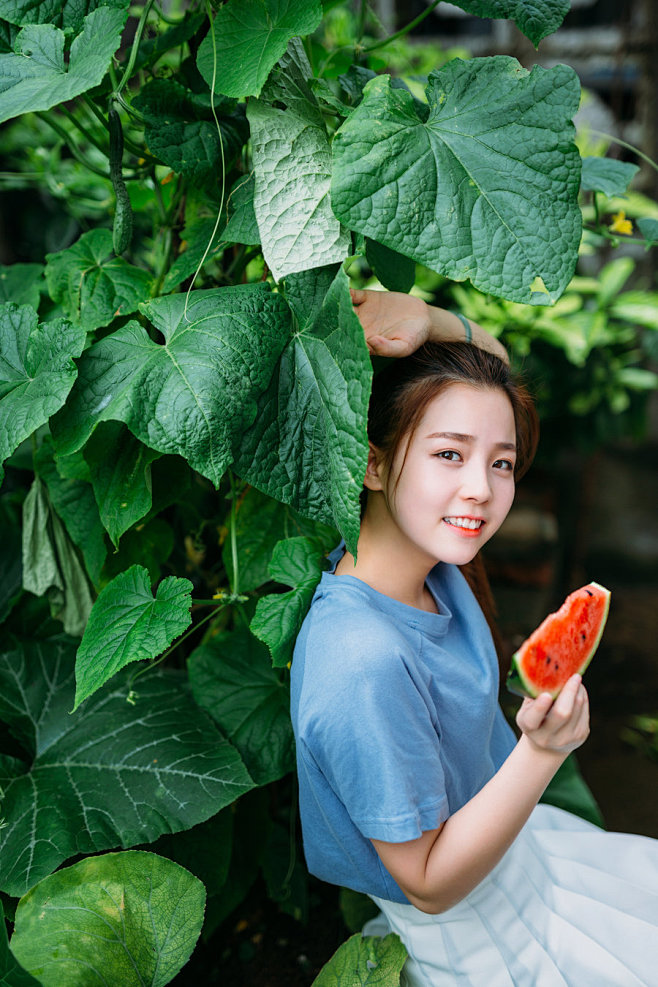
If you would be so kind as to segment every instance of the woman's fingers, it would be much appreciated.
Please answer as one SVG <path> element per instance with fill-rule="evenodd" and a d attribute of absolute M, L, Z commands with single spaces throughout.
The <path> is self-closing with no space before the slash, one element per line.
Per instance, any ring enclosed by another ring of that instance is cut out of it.
<path fill-rule="evenodd" d="M 517 717 L 518 727 L 538 746 L 549 749 L 561 751 L 572 750 L 581 745 L 589 734 L 589 707 L 587 694 L 579 675 L 574 675 L 568 681 L 554 703 L 548 693 L 541 694 L 536 700 L 524 700 Z"/>

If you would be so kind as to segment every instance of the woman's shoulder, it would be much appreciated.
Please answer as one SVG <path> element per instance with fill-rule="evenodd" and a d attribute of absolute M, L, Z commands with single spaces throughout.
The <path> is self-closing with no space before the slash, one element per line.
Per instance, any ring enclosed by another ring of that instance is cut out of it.
<path fill-rule="evenodd" d="M 355 577 L 336 576 L 325 572 L 318 586 L 298 639 L 298 646 L 323 656 L 323 661 L 342 664 L 351 660 L 356 651 L 364 662 L 373 663 L 409 647 L 409 631 L 387 611 L 386 601 L 381 601 L 378 594 Z"/>

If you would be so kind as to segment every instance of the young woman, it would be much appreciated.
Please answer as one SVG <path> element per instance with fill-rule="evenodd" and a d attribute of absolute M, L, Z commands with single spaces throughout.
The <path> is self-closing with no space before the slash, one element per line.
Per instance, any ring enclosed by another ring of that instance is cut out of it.
<path fill-rule="evenodd" d="M 440 310 L 411 311 L 408 297 L 355 293 L 354 299 L 372 350 L 415 353 L 393 362 L 375 379 L 369 417 L 370 452 L 364 483 L 364 507 L 356 559 L 340 547 L 332 556 L 333 571 L 324 574 L 298 639 L 292 669 L 292 713 L 296 737 L 304 846 L 309 869 L 322 879 L 370 894 L 383 913 L 376 928 L 398 932 L 409 953 L 402 980 L 409 987 L 536 987 L 566 985 L 648 987 L 658 982 L 658 841 L 607 833 L 560 810 L 536 804 L 566 755 L 585 741 L 589 731 L 588 697 L 579 677 L 573 676 L 554 703 L 548 694 L 523 702 L 517 717 L 518 741 L 498 707 L 498 664 L 488 625 L 462 571 L 500 526 L 513 503 L 515 480 L 529 465 L 536 442 L 536 419 L 530 398 L 513 380 L 497 343 L 472 324 L 460 328 L 476 342 L 424 343 L 428 338 L 457 337 L 459 320 Z"/>

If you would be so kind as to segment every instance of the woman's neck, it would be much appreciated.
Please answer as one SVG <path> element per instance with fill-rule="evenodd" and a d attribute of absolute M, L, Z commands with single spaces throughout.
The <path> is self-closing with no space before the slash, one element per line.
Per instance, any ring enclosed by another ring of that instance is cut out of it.
<path fill-rule="evenodd" d="M 365 518 L 362 524 L 358 544 L 356 562 L 353 555 L 346 551 L 336 567 L 336 574 L 353 576 L 363 581 L 379 592 L 410 606 L 430 612 L 437 612 L 435 600 L 426 585 L 426 579 L 434 564 L 434 560 L 411 558 L 408 552 L 404 553 L 396 551 L 394 539 L 382 539 L 381 534 L 376 536 Z"/>

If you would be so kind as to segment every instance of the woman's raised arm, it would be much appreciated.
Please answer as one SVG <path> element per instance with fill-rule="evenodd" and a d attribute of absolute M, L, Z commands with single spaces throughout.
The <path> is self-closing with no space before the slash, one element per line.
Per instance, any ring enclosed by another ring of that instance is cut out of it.
<path fill-rule="evenodd" d="M 373 354 L 389 357 L 408 356 L 427 341 L 444 342 L 464 341 L 467 336 L 466 328 L 460 318 L 444 309 L 429 305 L 420 298 L 402 293 L 359 289 L 353 289 L 351 293 L 354 306 L 363 327 L 369 349 Z M 498 340 L 476 323 L 467 320 L 470 327 L 471 342 L 480 348 L 494 354 L 509 365 L 509 358 L 506 350 Z"/>

